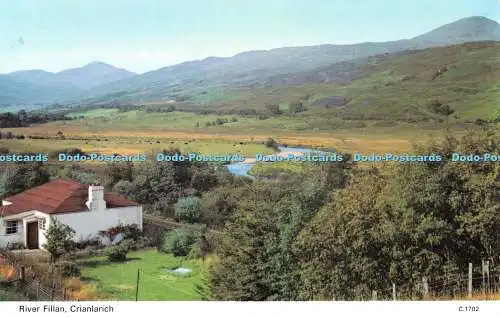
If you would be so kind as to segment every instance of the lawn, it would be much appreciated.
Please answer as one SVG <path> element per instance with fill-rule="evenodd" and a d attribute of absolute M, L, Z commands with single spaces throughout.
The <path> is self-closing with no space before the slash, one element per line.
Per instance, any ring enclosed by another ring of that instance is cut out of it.
<path fill-rule="evenodd" d="M 196 292 L 196 286 L 200 284 L 203 277 L 207 272 L 208 259 L 205 263 L 201 260 L 190 260 L 164 253 L 160 253 L 153 249 L 129 252 L 127 262 L 121 263 L 109 263 L 106 257 L 94 257 L 79 261 L 82 272 L 82 279 L 96 286 L 99 293 L 103 298 L 121 300 L 135 300 L 137 273 L 140 268 L 139 300 L 200 300 L 201 296 Z M 193 270 L 189 276 L 178 276 L 167 271 L 181 266 Z"/>

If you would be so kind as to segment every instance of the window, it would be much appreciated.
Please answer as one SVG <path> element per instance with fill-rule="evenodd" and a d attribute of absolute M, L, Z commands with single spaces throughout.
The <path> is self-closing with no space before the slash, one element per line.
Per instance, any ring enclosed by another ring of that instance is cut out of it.
<path fill-rule="evenodd" d="M 6 224 L 6 234 L 16 234 L 18 231 L 18 222 L 16 221 L 7 221 Z"/>
<path fill-rule="evenodd" d="M 43 219 L 39 219 L 39 229 L 41 230 L 45 230 L 46 228 L 46 220 L 44 217 Z"/>

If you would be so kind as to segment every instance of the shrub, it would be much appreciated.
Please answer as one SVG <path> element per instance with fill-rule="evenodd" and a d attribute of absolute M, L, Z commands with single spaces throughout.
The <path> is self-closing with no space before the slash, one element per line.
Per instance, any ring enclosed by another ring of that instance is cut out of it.
<path fill-rule="evenodd" d="M 81 274 L 79 266 L 74 262 L 68 261 L 62 261 L 60 262 L 59 262 L 54 265 L 56 269 L 58 269 L 62 277 L 79 277 Z"/>
<path fill-rule="evenodd" d="M 198 197 L 183 197 L 185 198 L 180 198 L 174 207 L 175 209 L 175 217 L 180 220 L 186 222 L 193 223 L 199 220 L 200 214 L 200 201 Z"/>
<path fill-rule="evenodd" d="M 83 239 L 78 241 L 75 245 L 77 250 L 83 250 L 89 248 L 99 249 L 99 248 L 103 247 L 103 246 L 100 240 L 96 237 L 91 237 L 93 238 Z"/>
<path fill-rule="evenodd" d="M 265 146 L 270 148 L 277 149 L 278 147 L 278 145 L 276 141 L 272 138 L 268 138 L 264 143 Z"/>
<path fill-rule="evenodd" d="M 23 243 L 16 242 L 14 243 L 9 243 L 7 246 L 7 250 L 20 250 L 25 249 L 25 247 Z"/>
<path fill-rule="evenodd" d="M 138 239 L 137 241 L 132 239 L 126 239 L 119 243 L 127 248 L 127 250 L 136 250 L 139 248 L 143 245 L 142 241 L 141 240 L 143 239 Z"/>
<path fill-rule="evenodd" d="M 203 258 L 204 254 L 203 254 L 201 246 L 199 242 L 197 242 L 192 245 L 188 254 L 188 258 L 192 259 L 196 259 Z"/>
<path fill-rule="evenodd" d="M 126 261 L 127 258 L 128 248 L 125 244 L 119 244 L 110 248 L 108 255 L 108 261 L 113 262 L 122 262 Z"/>
<path fill-rule="evenodd" d="M 64 281 L 64 287 L 74 292 L 80 290 L 83 286 L 83 284 L 79 277 L 71 277 Z"/>
<path fill-rule="evenodd" d="M 99 236 L 105 237 L 112 241 L 113 241 L 119 233 L 123 234 L 123 239 L 125 240 L 130 239 L 136 242 L 139 241 L 142 236 L 142 232 L 138 227 L 136 224 L 126 225 L 120 224 L 120 225 L 113 227 L 111 227 L 105 230 L 99 232 Z"/>
<path fill-rule="evenodd" d="M 54 218 L 51 224 L 48 229 L 45 233 L 46 241 L 45 248 L 51 255 L 51 260 L 54 261 L 62 256 L 72 250 L 75 244 L 72 240 L 75 232 L 71 227 L 58 221 Z"/>
<path fill-rule="evenodd" d="M 11 280 L 15 278 L 16 276 L 16 271 L 14 267 L 9 265 L 3 265 L 1 266 L 0 267 L 0 280 Z"/>
<path fill-rule="evenodd" d="M 172 231 L 167 235 L 166 240 L 166 251 L 171 253 L 175 256 L 187 256 L 196 240 L 196 237 L 192 229 L 184 228 L 179 228 Z"/>

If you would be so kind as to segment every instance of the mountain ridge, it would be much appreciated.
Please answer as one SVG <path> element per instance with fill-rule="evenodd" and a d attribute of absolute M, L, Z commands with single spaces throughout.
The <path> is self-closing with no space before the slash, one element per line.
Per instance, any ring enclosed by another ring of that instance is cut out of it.
<path fill-rule="evenodd" d="M 116 100 L 115 95 L 138 101 L 157 99 L 169 99 L 173 92 L 180 91 L 206 90 L 261 82 L 266 79 L 283 74 L 311 70 L 340 62 L 382 54 L 479 41 L 500 41 L 500 25 L 495 21 L 482 17 L 469 17 L 454 21 L 412 38 L 385 42 L 369 42 L 342 45 L 334 44 L 324 44 L 307 46 L 282 47 L 269 50 L 256 50 L 238 53 L 231 57 L 219 57 L 211 56 L 206 58 L 164 67 L 141 74 L 136 74 L 99 61 L 92 62 L 82 67 L 65 70 L 55 74 L 69 84 L 78 87 L 80 91 L 68 99 L 75 102 L 99 99 L 101 97 Z M 81 79 L 81 71 L 90 73 L 95 80 Z"/>

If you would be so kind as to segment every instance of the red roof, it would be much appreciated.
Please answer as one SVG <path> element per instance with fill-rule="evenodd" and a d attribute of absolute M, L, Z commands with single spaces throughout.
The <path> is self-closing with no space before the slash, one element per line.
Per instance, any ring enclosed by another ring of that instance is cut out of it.
<path fill-rule="evenodd" d="M 13 204 L 0 207 L 0 215 L 7 216 L 29 211 L 36 210 L 48 214 L 55 214 L 76 212 L 89 211 L 85 203 L 88 199 L 88 189 L 89 185 L 82 184 L 76 181 L 70 180 L 55 180 L 37 187 L 30 189 L 18 194 L 2 199 Z M 110 192 L 104 192 L 104 198 L 107 208 L 112 208 L 134 206 L 138 206 L 138 203 L 127 199 L 116 193 Z"/>

